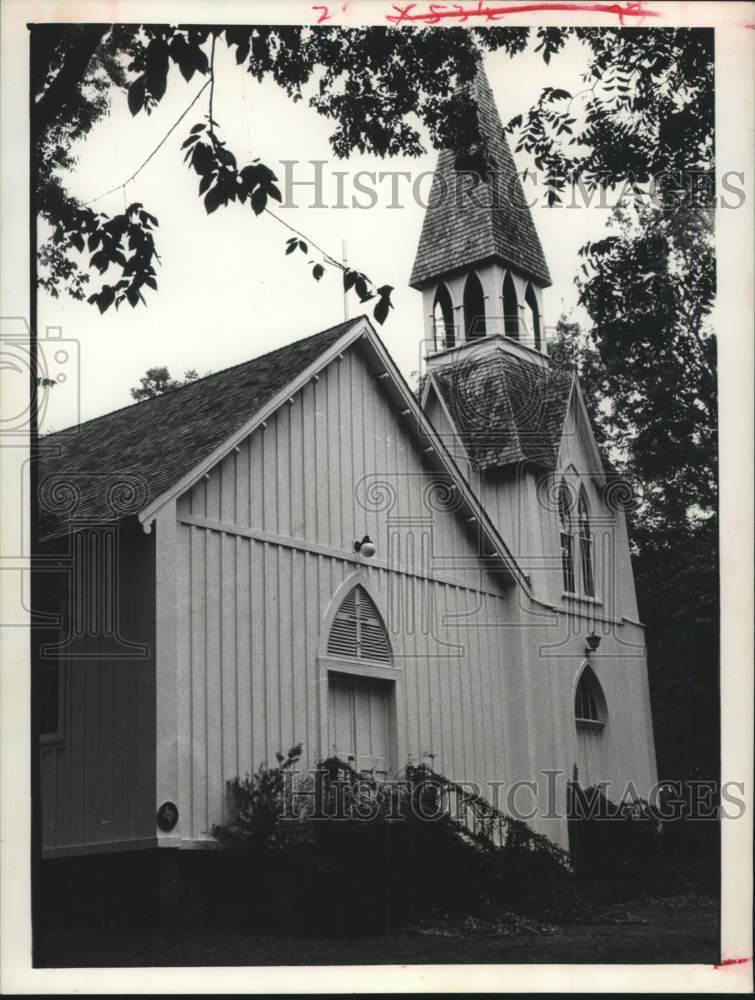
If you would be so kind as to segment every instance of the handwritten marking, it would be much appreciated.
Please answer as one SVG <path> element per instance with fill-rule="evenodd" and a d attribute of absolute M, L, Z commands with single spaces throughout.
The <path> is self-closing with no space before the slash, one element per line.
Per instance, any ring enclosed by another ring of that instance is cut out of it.
<path fill-rule="evenodd" d="M 486 6 L 485 0 L 478 0 L 475 6 L 464 6 L 460 3 L 447 4 L 431 3 L 428 9 L 416 11 L 417 3 L 410 3 L 402 5 L 394 4 L 393 8 L 396 13 L 386 15 L 386 21 L 396 25 L 419 22 L 429 25 L 437 25 L 443 20 L 453 20 L 465 22 L 473 18 L 481 18 L 488 21 L 494 21 L 512 14 L 553 11 L 560 12 L 575 12 L 602 13 L 616 16 L 623 26 L 625 17 L 661 17 L 660 13 L 642 6 L 641 2 L 630 0 L 626 3 L 594 3 L 586 4 L 563 2 L 538 2 L 501 6 Z"/>
<path fill-rule="evenodd" d="M 319 24 L 332 19 L 339 13 L 345 14 L 349 5 L 350 0 L 347 0 L 347 2 L 342 4 L 339 10 L 332 14 L 330 11 L 329 5 L 313 5 L 313 10 L 318 11 L 322 11 L 316 23 Z"/>

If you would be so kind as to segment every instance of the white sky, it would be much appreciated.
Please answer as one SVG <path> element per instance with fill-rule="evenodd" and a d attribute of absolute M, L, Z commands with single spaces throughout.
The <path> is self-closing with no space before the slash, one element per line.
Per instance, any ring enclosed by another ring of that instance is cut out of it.
<path fill-rule="evenodd" d="M 128 189 L 128 202 L 140 201 L 160 219 L 156 245 L 162 260 L 156 293 L 147 291 L 147 308 L 123 305 L 100 316 L 95 306 L 39 293 L 39 330 L 57 326 L 77 346 L 80 368 L 77 376 L 71 363 L 50 365 L 50 374 L 68 376 L 50 392 L 42 430 L 59 429 L 130 403 L 129 390 L 149 366 L 167 365 L 175 378 L 187 369 L 220 370 L 338 322 L 344 317 L 340 273 L 331 270 L 316 284 L 302 254 L 284 255 L 287 231 L 268 216 L 255 217 L 248 206 L 232 205 L 208 216 L 197 194 L 198 177 L 184 165 L 180 144 L 206 111 L 209 89 Z M 315 170 L 305 161 L 325 159 L 325 203 L 336 202 L 333 170 L 410 171 L 414 177 L 435 167 L 436 150 L 418 159 L 353 156 L 347 162 L 334 158 L 327 139 L 334 126 L 302 101 L 295 105 L 274 83 L 259 84 L 238 66 L 223 42 L 216 47 L 215 119 L 240 164 L 255 155 L 274 168 L 283 159 L 301 160 L 294 177 L 309 180 Z M 421 295 L 407 286 L 424 211 L 405 194 L 408 184 L 401 182 L 401 207 L 391 209 L 391 183 L 378 184 L 379 202 L 370 210 L 310 208 L 311 189 L 302 188 L 298 208 L 280 209 L 281 216 L 340 259 L 343 238 L 347 241 L 349 262 L 378 283 L 394 285 L 394 308 L 380 333 L 405 376 L 420 368 L 419 345 L 422 332 Z M 195 77 L 188 85 L 172 66 L 166 95 L 152 115 L 130 116 L 123 92 L 113 92 L 110 116 L 97 124 L 78 150 L 80 163 L 67 182 L 71 193 L 86 201 L 123 182 L 156 146 L 205 80 Z M 545 323 L 554 323 L 563 308 L 584 321 L 586 316 L 576 307 L 577 248 L 602 233 L 609 213 L 598 208 L 546 208 L 541 190 L 526 186 L 527 195 L 540 194 L 533 213 L 554 283 L 545 293 Z M 502 52 L 486 56 L 486 68 L 503 121 L 528 109 L 546 85 L 579 91 L 585 51 L 574 41 L 548 66 L 531 49 L 512 58 Z M 124 209 L 121 191 L 100 200 L 96 206 L 112 215 Z M 526 155 L 516 154 L 518 169 L 533 168 Z M 352 292 L 351 316 L 372 306 L 361 307 Z M 347 203 L 355 190 L 347 177 L 345 189 Z M 91 291 L 100 287 L 95 274 Z"/>

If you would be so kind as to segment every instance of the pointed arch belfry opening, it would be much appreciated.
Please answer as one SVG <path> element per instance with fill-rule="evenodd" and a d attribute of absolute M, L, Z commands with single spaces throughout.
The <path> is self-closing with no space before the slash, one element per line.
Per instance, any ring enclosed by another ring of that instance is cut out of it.
<path fill-rule="evenodd" d="M 507 271 L 503 279 L 502 292 L 504 319 L 504 327 L 505 335 L 517 340 L 519 339 L 519 316 L 518 301 L 515 286 L 511 274 Z"/>
<path fill-rule="evenodd" d="M 476 273 L 472 271 L 468 276 L 464 287 L 463 302 L 465 337 L 467 341 L 483 338 L 486 334 L 485 299 L 481 283 Z"/>
<path fill-rule="evenodd" d="M 441 282 L 436 291 L 433 308 L 434 347 L 436 351 L 441 351 L 455 346 L 455 330 L 452 300 L 445 283 Z"/>
<path fill-rule="evenodd" d="M 537 350 L 541 350 L 541 325 L 540 314 L 535 291 L 531 283 L 528 283 L 525 295 L 525 301 L 528 308 L 530 324 L 534 340 L 534 345 Z"/>

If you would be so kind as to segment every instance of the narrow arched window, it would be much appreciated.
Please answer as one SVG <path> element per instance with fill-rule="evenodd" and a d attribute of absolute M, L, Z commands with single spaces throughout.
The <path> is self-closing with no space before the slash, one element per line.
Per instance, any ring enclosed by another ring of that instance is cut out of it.
<path fill-rule="evenodd" d="M 572 513 L 572 499 L 571 492 L 566 483 L 562 480 L 558 493 L 558 508 L 563 584 L 564 590 L 568 593 L 575 593 L 574 554 L 574 537 Z"/>
<path fill-rule="evenodd" d="M 575 699 L 575 721 L 578 728 L 601 728 L 605 725 L 607 718 L 606 702 L 599 682 L 591 667 L 586 666 L 578 682 Z"/>
<path fill-rule="evenodd" d="M 595 593 L 593 563 L 593 540 L 590 526 L 588 502 L 584 487 L 580 487 L 578 505 L 578 513 L 581 567 L 583 594 L 593 598 Z"/>
<path fill-rule="evenodd" d="M 518 303 L 516 291 L 513 280 L 509 272 L 507 272 L 504 278 L 502 291 L 504 315 L 504 326 L 505 334 L 510 337 L 517 340 L 519 339 L 519 330 Z"/>
<path fill-rule="evenodd" d="M 381 617 L 374 603 L 362 586 L 358 584 L 347 594 L 335 615 L 328 640 L 327 651 L 329 656 L 371 660 L 385 663 L 391 661 L 391 653 L 387 632 Z"/>
<path fill-rule="evenodd" d="M 453 347 L 455 343 L 455 336 L 452 304 L 450 295 L 445 285 L 441 284 L 438 288 L 435 296 L 433 312 L 435 347 L 438 351 Z"/>
<path fill-rule="evenodd" d="M 525 297 L 525 301 L 528 307 L 530 315 L 530 322 L 534 340 L 534 345 L 537 350 L 540 350 L 541 346 L 540 317 L 535 291 L 530 283 L 528 283 Z"/>
<path fill-rule="evenodd" d="M 485 305 L 482 286 L 476 274 L 472 272 L 468 276 L 464 289 L 463 302 L 465 325 L 465 336 L 467 341 L 481 338 L 486 335 Z"/>

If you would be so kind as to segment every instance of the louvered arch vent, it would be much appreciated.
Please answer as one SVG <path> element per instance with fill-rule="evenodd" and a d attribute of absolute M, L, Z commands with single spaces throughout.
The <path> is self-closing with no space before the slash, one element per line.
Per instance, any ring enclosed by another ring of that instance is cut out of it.
<path fill-rule="evenodd" d="M 387 632 L 375 605 L 363 587 L 357 585 L 347 594 L 334 618 L 328 641 L 327 651 L 329 656 L 368 660 L 386 663 L 391 662 L 391 653 Z"/>

